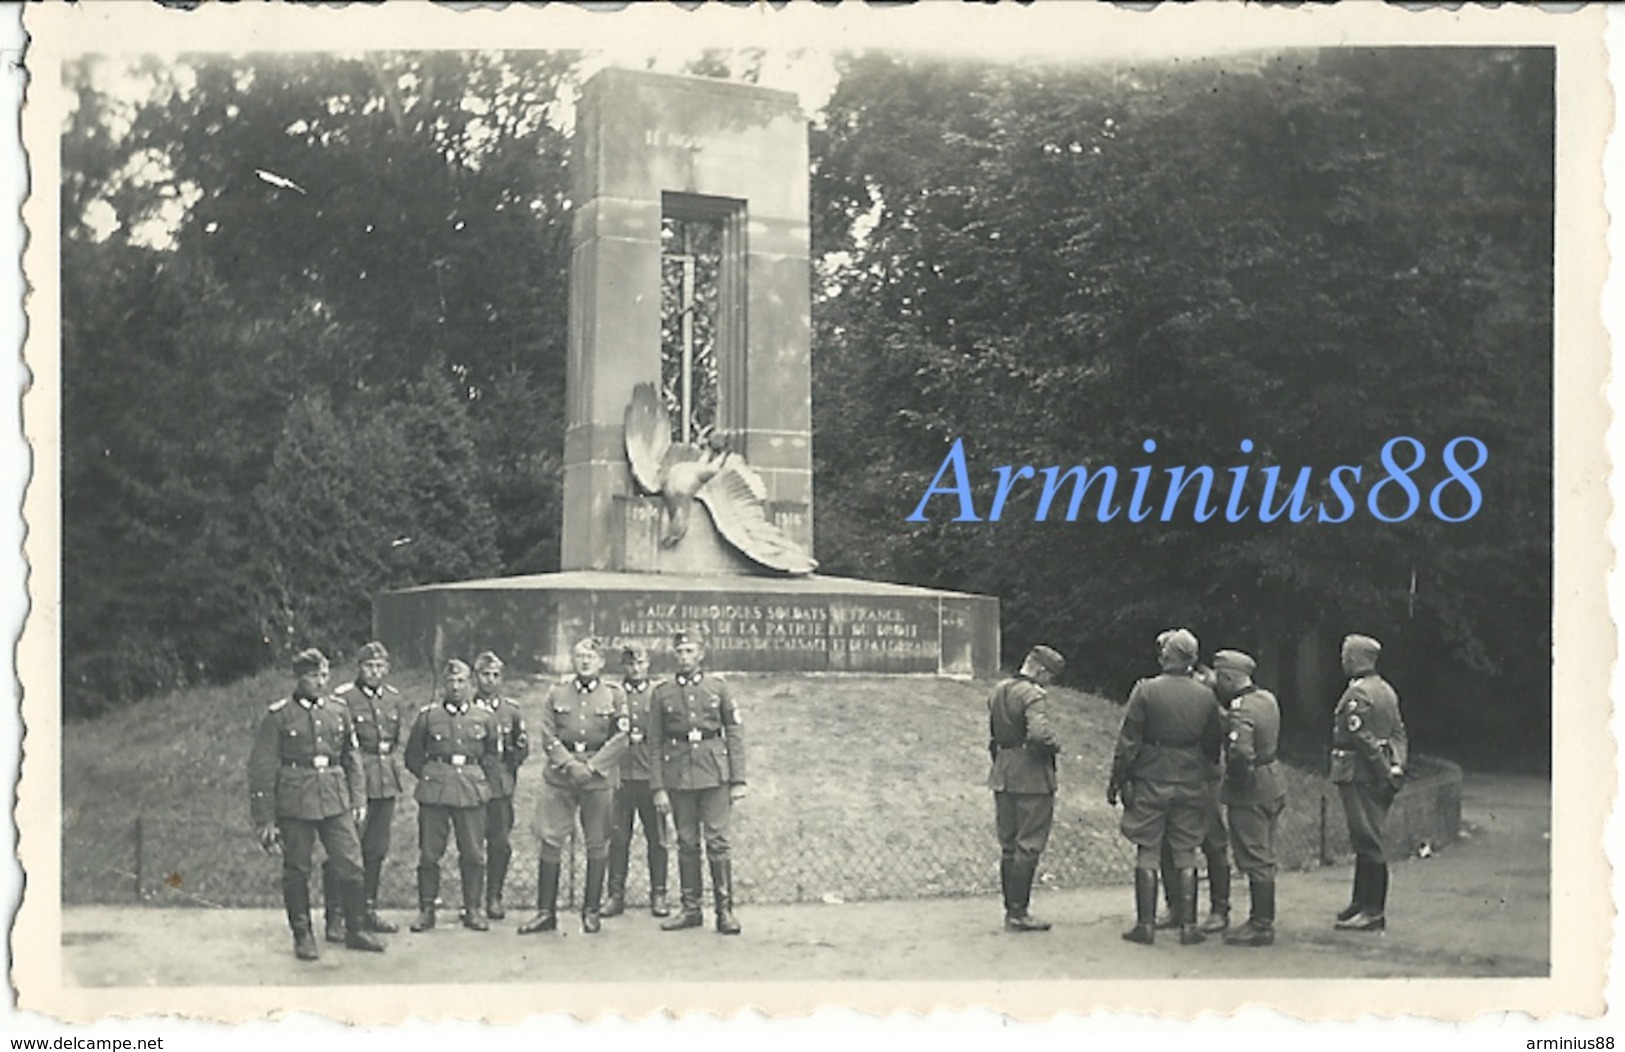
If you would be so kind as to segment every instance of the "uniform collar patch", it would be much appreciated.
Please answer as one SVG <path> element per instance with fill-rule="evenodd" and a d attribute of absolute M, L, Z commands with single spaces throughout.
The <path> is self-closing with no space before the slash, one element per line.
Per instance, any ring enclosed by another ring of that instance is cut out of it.
<path fill-rule="evenodd" d="M 700 683 L 704 677 L 704 670 L 697 670 L 692 673 L 678 673 L 675 678 L 677 683 L 681 686 L 688 686 Z"/>
<path fill-rule="evenodd" d="M 636 693 L 640 693 L 646 690 L 649 684 L 649 680 L 632 680 L 628 679 L 623 681 L 624 688 L 630 692 Z"/>
<path fill-rule="evenodd" d="M 313 697 L 296 696 L 295 700 L 302 706 L 308 710 L 314 708 L 322 706 L 323 702 L 321 696 Z"/>
<path fill-rule="evenodd" d="M 596 689 L 600 681 L 598 677 L 594 677 L 584 680 L 577 676 L 574 681 L 574 685 L 577 692 L 582 694 L 589 693 Z"/>
<path fill-rule="evenodd" d="M 445 698 L 442 703 L 444 707 L 449 713 L 459 715 L 467 712 L 470 704 L 466 701 L 457 702 L 449 698 Z"/>

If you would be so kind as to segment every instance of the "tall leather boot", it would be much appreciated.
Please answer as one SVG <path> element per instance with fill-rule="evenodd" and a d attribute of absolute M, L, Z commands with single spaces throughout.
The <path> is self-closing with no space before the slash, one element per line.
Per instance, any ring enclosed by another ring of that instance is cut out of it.
<path fill-rule="evenodd" d="M 1122 935 L 1122 939 L 1151 946 L 1155 939 L 1159 876 L 1157 870 L 1135 867 L 1135 894 L 1136 924 Z"/>
<path fill-rule="evenodd" d="M 439 866 L 419 865 L 418 870 L 418 891 L 419 913 L 417 918 L 409 927 L 412 932 L 419 933 L 431 930 L 436 926 L 436 903 L 439 895 L 440 881 Z"/>
<path fill-rule="evenodd" d="M 1164 842 L 1161 852 L 1159 868 L 1166 911 L 1155 920 L 1155 927 L 1159 930 L 1169 930 L 1179 928 L 1179 910 L 1176 893 L 1179 885 L 1178 872 L 1174 866 L 1171 848 Z"/>
<path fill-rule="evenodd" d="M 653 916 L 661 918 L 669 917 L 671 911 L 667 901 L 668 851 L 664 844 L 658 845 L 651 843 L 648 848 L 647 856 L 650 884 L 650 911 Z"/>
<path fill-rule="evenodd" d="M 607 876 L 608 884 L 607 897 L 601 912 L 602 917 L 608 918 L 622 915 L 626 909 L 625 890 L 629 871 L 630 849 L 630 842 L 617 837 L 612 839 L 607 865 Z"/>
<path fill-rule="evenodd" d="M 294 939 L 294 952 L 297 959 L 311 961 L 319 959 L 319 946 L 313 933 L 308 884 L 303 881 L 295 882 L 285 873 L 283 884 L 284 905 Z"/>
<path fill-rule="evenodd" d="M 678 862 L 680 890 L 680 908 L 677 914 L 660 925 L 661 931 L 674 931 L 703 926 L 703 914 L 701 908 L 701 868 L 699 854 L 690 855 L 680 852 Z"/>
<path fill-rule="evenodd" d="M 561 862 L 543 860 L 539 862 L 538 876 L 537 913 L 532 919 L 519 927 L 518 935 L 557 931 L 557 915 L 556 910 L 561 871 Z"/>
<path fill-rule="evenodd" d="M 1337 913 L 1335 918 L 1337 922 L 1346 922 L 1363 911 L 1369 894 L 1370 876 L 1370 865 L 1365 859 L 1356 857 L 1354 869 L 1353 884 L 1350 903 Z"/>
<path fill-rule="evenodd" d="M 1019 855 L 1011 860 L 1010 871 L 1010 900 L 1004 923 L 1005 930 L 1016 932 L 1050 931 L 1050 923 L 1034 918 L 1029 912 L 1032 886 L 1035 880 L 1038 861 L 1036 856 Z"/>
<path fill-rule="evenodd" d="M 716 932 L 723 935 L 739 935 L 742 929 L 733 912 L 733 897 L 731 875 L 731 859 L 711 859 L 709 864 L 713 888 Z"/>
<path fill-rule="evenodd" d="M 1227 852 L 1208 857 L 1208 874 L 1210 898 L 1210 913 L 1201 926 L 1202 932 L 1210 934 L 1225 931 L 1230 925 L 1230 902 L 1232 886 L 1232 876 Z"/>
<path fill-rule="evenodd" d="M 489 853 L 485 884 L 485 907 L 487 917 L 492 920 L 504 920 L 506 915 L 503 899 L 504 887 L 512 852 L 510 848 L 500 852 L 493 850 Z"/>
<path fill-rule="evenodd" d="M 1192 867 L 1178 871 L 1178 893 L 1176 900 L 1179 906 L 1179 940 L 1181 945 L 1194 945 L 1205 941 L 1206 936 L 1196 922 L 1198 889 L 1196 868 Z"/>
<path fill-rule="evenodd" d="M 324 915 L 324 935 L 326 942 L 340 944 L 345 943 L 346 935 L 343 901 L 343 891 L 330 863 L 324 859 L 322 867 L 323 903 Z"/>
<path fill-rule="evenodd" d="M 341 884 L 341 898 L 346 931 L 345 946 L 350 949 L 371 952 L 383 952 L 385 948 L 383 943 L 367 933 L 367 912 L 365 902 L 364 884 L 362 880 L 355 880 Z"/>
<path fill-rule="evenodd" d="M 486 919 L 483 902 L 483 895 L 485 887 L 486 868 L 483 863 L 460 859 L 459 864 L 463 900 L 462 923 L 465 928 L 482 932 L 490 930 Z"/>
<path fill-rule="evenodd" d="M 586 862 L 585 885 L 583 892 L 582 926 L 584 934 L 597 934 L 601 929 L 601 908 L 607 864 L 607 860 L 588 858 Z"/>
<path fill-rule="evenodd" d="M 391 934 L 398 931 L 398 927 L 380 916 L 377 911 L 377 901 L 381 878 L 382 858 L 364 860 L 363 893 L 366 913 L 365 920 L 366 930 L 376 933 Z"/>
<path fill-rule="evenodd" d="M 1275 883 L 1270 880 L 1253 880 L 1249 884 L 1251 911 L 1248 921 L 1238 928 L 1228 931 L 1223 938 L 1225 945 L 1238 945 L 1260 947 L 1273 944 L 1274 936 L 1275 900 Z"/>

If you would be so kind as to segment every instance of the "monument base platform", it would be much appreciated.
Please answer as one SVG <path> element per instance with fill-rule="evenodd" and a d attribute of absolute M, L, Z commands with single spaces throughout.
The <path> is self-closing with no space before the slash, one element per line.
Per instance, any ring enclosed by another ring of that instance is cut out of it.
<path fill-rule="evenodd" d="M 434 666 L 450 656 L 468 660 L 486 648 L 496 652 L 517 673 L 565 674 L 571 669 L 569 650 L 577 640 L 593 635 L 612 647 L 638 641 L 650 649 L 657 674 L 670 671 L 671 634 L 679 627 L 698 627 L 708 640 L 707 666 L 722 671 L 858 672 L 992 678 L 999 669 L 999 601 L 994 597 L 837 577 L 689 576 L 577 571 L 422 586 L 384 593 L 374 598 L 374 634 L 389 647 L 394 664 L 404 667 Z"/>

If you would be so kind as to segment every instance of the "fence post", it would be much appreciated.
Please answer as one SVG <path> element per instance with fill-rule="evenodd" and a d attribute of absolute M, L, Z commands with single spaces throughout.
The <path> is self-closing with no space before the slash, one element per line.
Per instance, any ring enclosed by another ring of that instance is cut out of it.
<path fill-rule="evenodd" d="M 1328 824 L 1328 801 L 1323 789 L 1319 796 L 1319 860 L 1321 865 L 1325 866 L 1331 864 L 1333 860 L 1330 851 Z"/>
<path fill-rule="evenodd" d="M 143 888 L 144 854 L 144 833 L 142 817 L 138 814 L 133 821 L 134 859 L 133 873 L 134 885 L 134 896 L 137 903 L 141 901 Z"/>

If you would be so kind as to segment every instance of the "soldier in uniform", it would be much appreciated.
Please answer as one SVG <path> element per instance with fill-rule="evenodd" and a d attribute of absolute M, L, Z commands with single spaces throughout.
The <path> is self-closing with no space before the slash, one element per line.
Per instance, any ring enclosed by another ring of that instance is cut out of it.
<path fill-rule="evenodd" d="M 1196 923 L 1195 850 L 1207 833 L 1209 803 L 1222 737 L 1219 708 L 1213 691 L 1193 677 L 1193 667 L 1200 649 L 1195 635 L 1181 628 L 1158 635 L 1160 675 L 1139 681 L 1130 693 L 1116 746 L 1107 796 L 1108 804 L 1124 803 L 1120 831 L 1137 846 L 1135 877 L 1136 925 L 1122 935 L 1126 940 L 1146 944 L 1154 943 L 1159 861 L 1164 839 L 1173 851 L 1181 944 L 1201 943 L 1206 937 Z"/>
<path fill-rule="evenodd" d="M 1040 644 L 1028 653 L 1015 677 L 998 683 L 988 700 L 991 766 L 988 784 L 994 793 L 996 827 L 1001 850 L 1000 871 L 1006 932 L 1048 931 L 1051 925 L 1030 915 L 1028 910 L 1037 867 L 1051 830 L 1057 784 L 1056 757 L 1061 747 L 1048 723 L 1045 688 L 1064 670 L 1064 660 L 1056 650 Z"/>
<path fill-rule="evenodd" d="M 330 665 L 320 650 L 308 649 L 295 656 L 292 667 L 298 681 L 291 697 L 272 702 L 258 726 L 248 763 L 251 819 L 261 846 L 268 852 L 281 845 L 283 899 L 299 960 L 317 960 L 319 948 L 312 928 L 309 885 L 315 841 L 320 838 L 334 874 L 346 924 L 345 946 L 380 953 L 385 947 L 365 931 L 362 853 L 357 827 L 366 817 L 366 781 L 349 709 L 324 697 Z"/>
<path fill-rule="evenodd" d="M 1331 752 L 1331 781 L 1337 785 L 1347 819 L 1351 846 L 1357 854 L 1351 903 L 1336 915 L 1337 929 L 1367 931 L 1384 930 L 1388 872 L 1381 833 L 1388 809 L 1403 783 L 1408 755 L 1408 741 L 1395 690 L 1376 671 L 1381 644 L 1370 636 L 1351 634 L 1341 644 L 1341 663 L 1349 682 L 1336 707 Z"/>
<path fill-rule="evenodd" d="M 1229 838 L 1219 794 L 1220 780 L 1216 775 L 1208 801 L 1206 831 L 1200 849 L 1207 866 L 1210 910 L 1200 929 L 1205 933 L 1212 934 L 1225 931 L 1229 926 L 1231 887 L 1230 857 L 1228 848 Z M 1157 919 L 1157 930 L 1178 928 L 1178 913 L 1174 894 L 1178 883 L 1171 848 L 1165 839 L 1160 866 L 1167 912 Z M 1198 665 L 1193 673 L 1195 679 L 1217 693 L 1217 679 L 1214 670 L 1205 665 Z M 1221 704 L 1221 723 L 1224 716 Z"/>
<path fill-rule="evenodd" d="M 418 780 L 414 797 L 419 805 L 418 919 L 410 926 L 414 933 L 434 929 L 440 886 L 440 862 L 453 832 L 457 843 L 463 899 L 462 923 L 471 930 L 488 931 L 481 900 L 484 887 L 486 805 L 491 795 L 485 769 L 497 759 L 497 725 L 490 711 L 471 703 L 470 668 L 455 658 L 445 666 L 442 701 L 424 706 L 417 714 L 406 745 L 406 766 Z"/>
<path fill-rule="evenodd" d="M 1227 726 L 1224 744 L 1225 772 L 1221 796 L 1229 815 L 1229 831 L 1237 864 L 1249 882 L 1251 910 L 1247 923 L 1223 935 L 1226 945 L 1267 946 L 1274 942 L 1276 854 L 1275 845 L 1278 824 L 1286 802 L 1286 788 L 1277 759 L 1280 728 L 1280 706 L 1272 693 L 1256 686 L 1251 679 L 1256 663 L 1251 656 L 1237 650 L 1222 650 L 1214 658 L 1218 695 L 1226 707 Z"/>
<path fill-rule="evenodd" d="M 584 933 L 593 934 L 601 930 L 601 905 L 609 852 L 611 812 L 629 729 L 622 690 L 600 676 L 605 662 L 597 639 L 580 640 L 572 650 L 573 678 L 553 686 L 541 712 L 539 738 L 547 759 L 534 827 L 541 841 L 537 915 L 518 929 L 520 935 L 557 930 L 557 901 L 563 849 L 579 817 L 587 856 L 581 920 Z"/>
<path fill-rule="evenodd" d="M 522 710 L 517 702 L 501 695 L 503 661 L 490 650 L 476 656 L 473 667 L 477 681 L 475 704 L 491 713 L 497 728 L 496 755 L 487 762 L 486 775 L 490 790 L 486 822 L 486 875 L 485 908 L 490 920 L 504 920 L 503 888 L 512 853 L 511 832 L 515 821 L 514 800 L 518 770 L 528 757 L 529 743 Z"/>
<path fill-rule="evenodd" d="M 662 930 L 673 931 L 703 926 L 701 852 L 702 837 L 712 879 L 717 933 L 736 936 L 742 929 L 734 915 L 728 832 L 732 805 L 746 795 L 746 754 L 741 712 L 725 683 L 702 669 L 706 650 L 698 631 L 680 630 L 673 637 L 677 673 L 673 679 L 660 683 L 652 693 L 650 720 L 658 738 L 651 752 L 650 784 L 659 813 L 673 815 L 678 845 L 681 910 L 661 925 Z"/>
<path fill-rule="evenodd" d="M 389 670 L 389 655 L 383 644 L 374 640 L 361 647 L 356 656 L 357 674 L 353 682 L 341 685 L 333 694 L 350 709 L 365 774 L 367 807 L 359 834 L 363 866 L 364 928 L 371 932 L 394 933 L 399 929 L 376 913 L 382 866 L 389 852 L 396 799 L 405 792 L 405 775 L 400 753 L 410 723 L 397 690 L 384 682 Z M 340 883 L 331 856 L 322 866 L 325 910 L 325 936 L 328 942 L 345 942 Z"/>
<path fill-rule="evenodd" d="M 629 745 L 621 766 L 621 783 L 615 794 L 608 876 L 609 891 L 603 917 L 619 916 L 625 909 L 625 890 L 629 869 L 634 817 L 641 823 L 645 840 L 650 892 L 650 912 L 661 919 L 670 915 L 667 899 L 668 854 L 665 818 L 655 808 L 649 783 L 651 736 L 649 710 L 652 684 L 649 677 L 650 663 L 645 646 L 632 642 L 623 648 L 623 687 L 626 697 L 629 721 Z"/>

